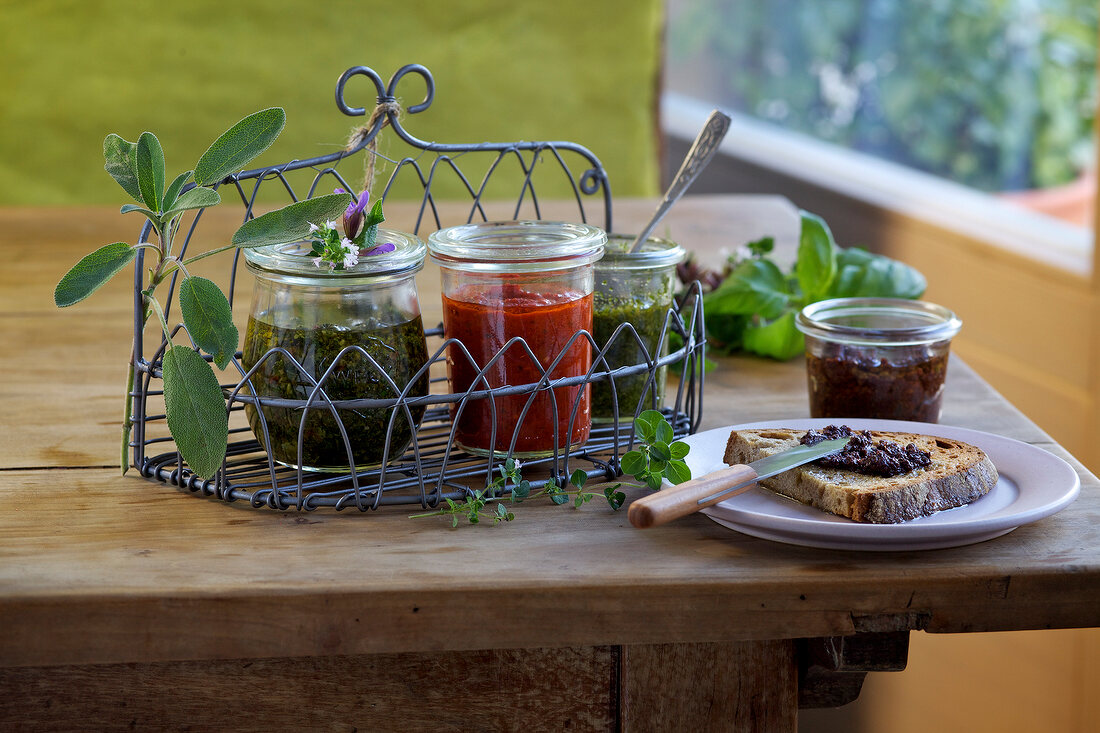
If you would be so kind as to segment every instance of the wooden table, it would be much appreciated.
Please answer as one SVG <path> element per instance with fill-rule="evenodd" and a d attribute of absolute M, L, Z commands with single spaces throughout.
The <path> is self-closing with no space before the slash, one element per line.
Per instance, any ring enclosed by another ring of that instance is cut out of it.
<path fill-rule="evenodd" d="M 131 316 L 126 276 L 72 310 L 57 312 L 50 296 L 57 279 L 79 257 L 104 242 L 133 239 L 139 222 L 106 209 L 0 211 L 0 308 L 3 423 L 0 436 L 0 691 L 0 724 L 31 729 L 154 728 L 467 730 L 471 729 L 794 730 L 798 702 L 836 701 L 837 690 L 857 688 L 864 669 L 888 669 L 904 656 L 907 631 L 960 632 L 1100 626 L 1100 483 L 957 359 L 951 363 L 943 422 L 997 433 L 1043 447 L 1073 463 L 1084 485 L 1078 501 L 1060 514 L 985 543 L 937 552 L 861 553 L 800 548 L 746 537 L 698 516 L 642 532 L 605 506 L 524 505 L 517 521 L 494 527 L 406 519 L 407 511 L 286 513 L 224 504 L 117 472 L 118 423 Z M 803 364 L 728 357 L 707 380 L 703 428 L 807 414 Z M 677 240 L 715 262 L 719 251 L 772 232 L 789 248 L 798 230 L 793 208 L 780 198 L 688 197 L 669 216 L 668 230 Z M 637 227 L 653 203 L 618 202 L 617 229 Z M 427 321 L 438 318 L 438 280 L 430 269 L 420 281 Z M 408 214 L 395 205 L 391 221 Z"/>

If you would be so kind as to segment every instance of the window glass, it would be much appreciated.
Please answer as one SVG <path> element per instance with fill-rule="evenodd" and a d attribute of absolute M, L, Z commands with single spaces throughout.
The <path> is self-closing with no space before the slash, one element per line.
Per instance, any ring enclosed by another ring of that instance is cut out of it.
<path fill-rule="evenodd" d="M 699 0 L 670 0 L 666 88 L 822 140 L 930 173 L 1081 224 L 1092 221 L 1087 210 L 1094 198 L 1094 130 L 1098 20 L 1098 0 Z"/>

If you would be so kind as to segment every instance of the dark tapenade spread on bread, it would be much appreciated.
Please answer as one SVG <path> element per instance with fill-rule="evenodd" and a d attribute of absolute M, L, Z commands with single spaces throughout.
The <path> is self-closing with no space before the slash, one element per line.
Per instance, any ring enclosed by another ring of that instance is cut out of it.
<path fill-rule="evenodd" d="M 884 477 L 896 476 L 931 464 L 931 454 L 910 443 L 904 447 L 895 442 L 886 440 L 874 441 L 869 431 L 854 431 L 847 426 L 828 425 L 820 431 L 811 429 L 798 440 L 802 445 L 813 445 L 826 440 L 848 437 L 852 438 L 842 451 L 820 459 L 815 463 L 828 467 L 855 471 L 863 474 Z"/>

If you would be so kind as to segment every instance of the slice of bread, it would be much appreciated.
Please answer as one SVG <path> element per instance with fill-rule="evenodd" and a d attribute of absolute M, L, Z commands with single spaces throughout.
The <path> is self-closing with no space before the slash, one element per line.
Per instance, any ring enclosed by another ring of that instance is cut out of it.
<path fill-rule="evenodd" d="M 861 522 L 874 523 L 896 523 L 966 504 L 984 495 L 997 483 L 998 473 L 990 459 L 978 447 L 956 440 L 916 434 L 879 431 L 870 431 L 873 441 L 888 440 L 904 446 L 910 443 L 931 454 L 931 465 L 887 478 L 867 475 L 849 470 L 823 467 L 810 463 L 761 481 L 760 485 L 810 506 Z M 800 429 L 769 428 L 732 431 L 723 459 L 729 464 L 744 464 L 796 446 L 806 431 Z"/>

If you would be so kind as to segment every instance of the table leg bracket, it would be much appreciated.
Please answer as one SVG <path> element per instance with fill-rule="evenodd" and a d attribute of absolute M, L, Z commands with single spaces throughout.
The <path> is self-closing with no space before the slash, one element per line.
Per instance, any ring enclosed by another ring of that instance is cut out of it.
<path fill-rule="evenodd" d="M 796 647 L 799 661 L 799 708 L 839 707 L 858 699 L 867 672 L 901 671 L 906 668 L 909 640 L 909 630 L 894 631 L 858 633 L 850 636 L 819 637 L 798 640 Z"/>

